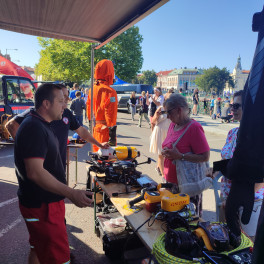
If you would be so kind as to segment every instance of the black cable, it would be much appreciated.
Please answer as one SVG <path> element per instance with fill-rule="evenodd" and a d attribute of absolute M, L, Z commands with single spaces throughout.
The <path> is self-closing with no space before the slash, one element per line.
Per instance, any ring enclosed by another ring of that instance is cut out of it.
<path fill-rule="evenodd" d="M 152 214 L 144 223 L 139 226 L 136 230 L 131 233 L 133 234 L 129 234 L 129 235 L 125 243 L 123 248 L 123 252 L 125 252 L 129 239 L 130 241 L 131 239 L 133 236 L 133 235 L 137 234 L 135 233 L 148 222 L 150 221 L 150 220 L 153 216 Z"/>

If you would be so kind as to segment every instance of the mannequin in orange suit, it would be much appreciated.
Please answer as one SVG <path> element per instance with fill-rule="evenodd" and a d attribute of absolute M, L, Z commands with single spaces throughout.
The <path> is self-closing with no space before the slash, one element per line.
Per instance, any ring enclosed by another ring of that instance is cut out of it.
<path fill-rule="evenodd" d="M 95 126 L 93 130 L 93 135 L 95 139 L 101 143 L 106 142 L 113 146 L 116 145 L 116 130 L 117 108 L 117 104 L 118 104 L 116 91 L 109 86 L 113 84 L 114 78 L 114 67 L 112 61 L 104 59 L 99 62 L 96 66 L 94 76 L 96 82 L 93 89 L 93 111 L 95 122 Z M 92 120 L 91 115 L 91 89 L 89 93 L 86 106 L 87 108 L 87 116 L 89 120 Z M 97 151 L 98 147 L 93 144 L 93 151 Z"/>

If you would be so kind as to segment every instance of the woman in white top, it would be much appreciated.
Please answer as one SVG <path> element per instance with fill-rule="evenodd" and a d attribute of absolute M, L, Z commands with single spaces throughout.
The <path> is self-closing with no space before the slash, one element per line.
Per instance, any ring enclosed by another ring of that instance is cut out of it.
<path fill-rule="evenodd" d="M 149 104 L 149 113 L 151 124 L 151 126 L 152 132 L 155 125 L 152 121 L 152 119 L 158 107 L 163 105 L 164 100 L 164 96 L 162 95 L 162 91 L 160 87 L 156 87 L 155 89 L 154 87 L 154 95 L 149 95 L 148 91 L 147 94 L 147 100 L 146 102 L 148 106 Z"/>

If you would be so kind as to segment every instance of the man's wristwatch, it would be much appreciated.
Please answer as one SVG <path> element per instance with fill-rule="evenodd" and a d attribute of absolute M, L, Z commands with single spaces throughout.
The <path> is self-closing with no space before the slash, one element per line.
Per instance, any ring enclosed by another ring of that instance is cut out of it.
<path fill-rule="evenodd" d="M 181 159 L 182 161 L 186 160 L 184 159 L 185 155 L 183 153 Z"/>

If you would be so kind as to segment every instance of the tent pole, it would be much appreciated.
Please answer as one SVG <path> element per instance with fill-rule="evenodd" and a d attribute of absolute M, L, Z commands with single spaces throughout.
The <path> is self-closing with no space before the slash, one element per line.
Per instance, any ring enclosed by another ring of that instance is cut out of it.
<path fill-rule="evenodd" d="M 93 135 L 94 118 L 93 117 L 93 97 L 94 75 L 94 50 L 97 45 L 98 44 L 92 44 L 91 47 L 91 102 L 90 107 L 91 107 L 90 111 L 91 115 L 90 130 L 91 135 Z"/>

